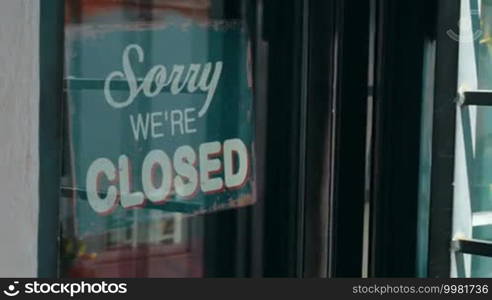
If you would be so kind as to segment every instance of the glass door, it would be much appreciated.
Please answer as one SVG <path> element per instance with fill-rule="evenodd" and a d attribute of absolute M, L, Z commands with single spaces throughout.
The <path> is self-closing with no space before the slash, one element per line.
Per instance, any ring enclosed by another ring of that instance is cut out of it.
<path fill-rule="evenodd" d="M 64 277 L 254 277 L 259 276 L 322 277 L 328 274 L 328 228 L 330 209 L 327 182 L 333 180 L 327 160 L 332 141 L 328 134 L 335 127 L 329 127 L 332 98 L 334 47 L 335 1 L 308 4 L 302 1 L 145 0 L 109 1 L 78 0 L 65 2 L 64 31 L 64 116 L 63 166 L 59 212 L 60 246 L 58 275 Z M 316 18 L 309 18 L 309 12 L 317 11 Z"/>
<path fill-rule="evenodd" d="M 60 275 L 70 277 L 171 277 L 246 276 L 250 271 L 246 266 L 250 245 L 247 225 L 251 223 L 251 206 L 256 202 L 255 153 L 255 114 L 253 102 L 252 29 L 252 9 L 245 1 L 173 0 L 133 1 L 80 1 L 66 1 L 65 34 L 65 91 L 66 133 L 60 214 L 61 240 Z"/>

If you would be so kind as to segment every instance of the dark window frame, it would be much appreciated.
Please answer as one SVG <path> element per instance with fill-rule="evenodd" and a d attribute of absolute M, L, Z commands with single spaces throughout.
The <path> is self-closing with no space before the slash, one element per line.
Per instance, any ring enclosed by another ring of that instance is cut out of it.
<path fill-rule="evenodd" d="M 445 278 L 450 276 L 451 260 L 452 217 L 453 213 L 455 141 L 456 113 L 457 105 L 455 101 L 458 88 L 458 61 L 459 43 L 449 37 L 446 29 L 455 28 L 460 18 L 460 0 L 439 0 L 436 39 L 436 58 L 433 127 L 432 148 L 432 161 L 430 195 L 430 209 L 429 216 L 430 220 L 429 237 L 428 276 Z"/>
<path fill-rule="evenodd" d="M 39 141 L 39 160 L 40 164 L 39 181 L 38 255 L 38 276 L 42 278 L 53 278 L 58 276 L 59 214 L 59 201 L 61 194 L 60 188 L 61 170 L 62 129 L 63 70 L 64 36 L 63 30 L 64 1 L 40 0 L 40 45 L 39 52 L 40 64 Z"/>

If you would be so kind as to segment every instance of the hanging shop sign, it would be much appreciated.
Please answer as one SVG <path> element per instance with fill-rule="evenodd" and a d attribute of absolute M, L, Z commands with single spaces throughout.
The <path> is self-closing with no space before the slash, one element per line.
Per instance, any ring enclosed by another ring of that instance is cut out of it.
<path fill-rule="evenodd" d="M 156 28 L 113 30 L 97 34 L 70 34 L 68 41 L 72 56 L 69 60 L 67 94 L 74 189 L 81 192 L 76 193 L 76 200 L 98 216 L 107 216 L 119 211 L 141 208 L 149 208 L 194 214 L 254 204 L 253 151 L 253 101 L 250 76 L 248 37 L 243 26 L 222 26 L 215 24 L 196 24 L 177 18 L 174 24 Z M 180 22 L 188 23 L 184 29 Z"/>

